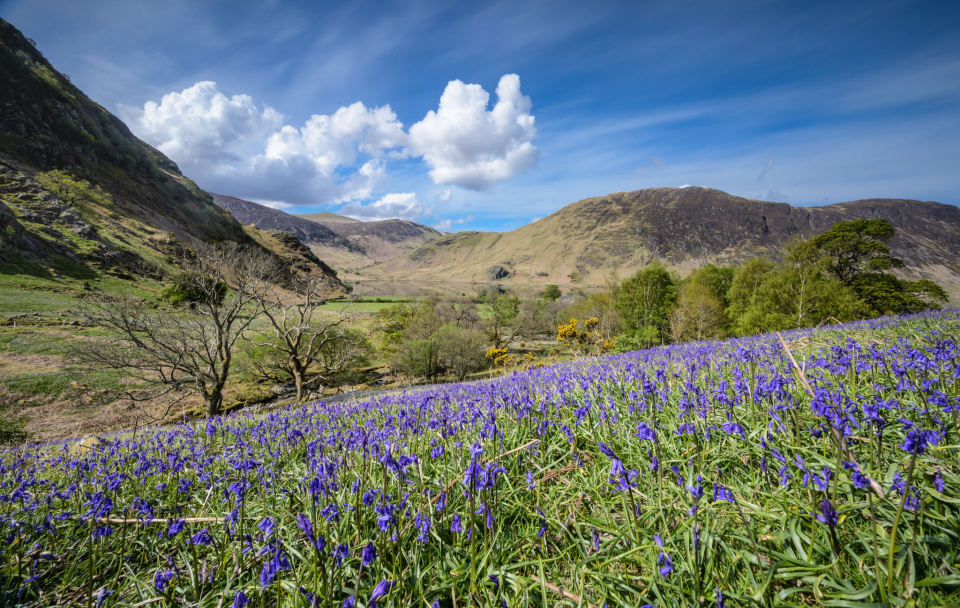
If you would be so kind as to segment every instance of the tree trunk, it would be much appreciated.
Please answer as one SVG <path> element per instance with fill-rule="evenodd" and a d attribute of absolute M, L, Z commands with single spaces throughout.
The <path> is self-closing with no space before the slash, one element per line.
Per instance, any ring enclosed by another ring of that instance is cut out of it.
<path fill-rule="evenodd" d="M 293 377 L 297 392 L 296 401 L 299 404 L 303 402 L 304 381 L 304 377 L 303 371 L 299 365 L 295 364 L 292 367 Z"/>
<path fill-rule="evenodd" d="M 222 411 L 222 403 L 223 399 L 222 392 L 222 388 L 218 387 L 218 388 L 213 389 L 209 395 L 205 395 L 205 399 L 208 417 L 212 417 L 220 415 Z"/>

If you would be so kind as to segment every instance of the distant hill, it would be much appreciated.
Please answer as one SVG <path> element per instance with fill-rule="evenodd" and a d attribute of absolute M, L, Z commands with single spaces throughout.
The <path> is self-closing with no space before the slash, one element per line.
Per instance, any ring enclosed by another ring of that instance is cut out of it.
<path fill-rule="evenodd" d="M 319 244 L 349 249 L 360 253 L 364 253 L 361 248 L 324 225 L 253 202 L 229 196 L 211 193 L 212 200 L 218 205 L 229 211 L 232 216 L 242 223 L 263 229 L 278 230 L 294 235 L 305 244 Z"/>
<path fill-rule="evenodd" d="M 385 262 L 412 251 L 442 236 L 440 232 L 427 226 L 408 221 L 396 219 L 367 222 L 325 222 L 321 224 L 362 248 L 370 262 Z"/>
<path fill-rule="evenodd" d="M 253 202 L 224 195 L 212 194 L 213 199 L 217 204 L 226 209 L 241 222 L 260 228 L 284 231 L 295 236 L 305 244 L 319 257 L 338 269 L 351 271 L 395 258 L 416 248 L 441 235 L 438 231 L 426 226 L 407 221 L 394 219 L 370 222 L 365 222 L 326 212 L 301 215 L 294 215 Z"/>
<path fill-rule="evenodd" d="M 905 276 L 933 278 L 955 293 L 960 293 L 960 207 L 938 203 L 893 199 L 869 199 L 816 207 L 799 207 L 738 197 L 714 189 L 690 187 L 686 188 L 654 188 L 585 199 L 569 205 L 536 222 L 506 233 L 459 232 L 433 240 L 409 253 L 363 271 L 372 278 L 404 276 L 412 281 L 503 282 L 521 284 L 602 284 L 611 271 L 623 278 L 655 259 L 684 274 L 706 263 L 736 264 L 756 255 L 779 258 L 786 243 L 797 237 L 807 238 L 827 230 L 837 221 L 861 218 L 887 218 L 898 230 L 891 244 L 894 254 L 906 260 Z"/>
<path fill-rule="evenodd" d="M 16 275 L 25 273 L 56 281 L 60 276 L 94 280 L 106 273 L 131 281 L 143 276 L 162 277 L 165 258 L 176 241 L 232 241 L 265 248 L 302 269 L 322 273 L 333 288 L 344 288 L 333 272 L 300 243 L 283 236 L 246 228 L 181 173 L 174 162 L 133 135 L 123 122 L 84 95 L 68 78 L 56 71 L 30 41 L 8 22 L 0 20 L 0 229 L 0 275 Z"/>

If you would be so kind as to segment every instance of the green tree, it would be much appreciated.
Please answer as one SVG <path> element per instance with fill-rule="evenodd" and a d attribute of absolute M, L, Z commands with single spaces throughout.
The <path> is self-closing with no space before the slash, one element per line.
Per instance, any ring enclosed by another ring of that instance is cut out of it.
<path fill-rule="evenodd" d="M 490 302 L 490 313 L 486 320 L 486 324 L 490 342 L 497 348 L 507 344 L 519 334 L 515 327 L 511 333 L 510 323 L 517 317 L 520 310 L 520 301 L 518 297 L 502 293 Z"/>
<path fill-rule="evenodd" d="M 947 295 L 939 285 L 929 280 L 911 281 L 905 280 L 883 271 L 904 266 L 903 261 L 891 255 L 891 249 L 884 243 L 895 235 L 895 227 L 885 219 L 861 219 L 836 223 L 830 230 L 812 239 L 813 244 L 829 259 L 829 271 L 845 285 L 851 287 L 863 304 L 862 309 L 863 316 L 878 316 L 884 314 L 907 314 L 929 309 L 940 309 L 940 303 L 947 302 Z"/>
<path fill-rule="evenodd" d="M 486 351 L 487 337 L 482 330 L 472 327 L 460 328 L 450 323 L 445 323 L 435 335 L 435 340 L 439 349 L 438 358 L 443 370 L 455 376 L 458 381 L 463 381 L 468 374 L 482 370 L 487 366 L 488 360 L 485 356 Z"/>
<path fill-rule="evenodd" d="M 618 288 L 615 307 L 621 318 L 625 335 L 623 339 L 618 337 L 618 349 L 622 343 L 626 344 L 648 346 L 662 341 L 669 327 L 668 314 L 677 297 L 677 283 L 664 266 L 658 263 L 652 263 L 637 272 L 634 276 L 624 280 Z"/>
<path fill-rule="evenodd" d="M 549 284 L 545 289 L 541 296 L 544 300 L 550 301 L 554 301 L 559 299 L 563 295 L 558 285 L 554 284 Z"/>
<path fill-rule="evenodd" d="M 759 303 L 760 293 L 768 274 L 774 270 L 775 265 L 767 259 L 759 257 L 755 257 L 750 259 L 736 270 L 728 292 L 728 298 L 727 315 L 731 322 L 731 327 L 733 334 L 741 336 L 752 335 L 763 332 L 762 312 Z"/>
<path fill-rule="evenodd" d="M 865 306 L 866 316 L 879 316 L 885 314 L 909 314 L 931 309 L 940 310 L 940 304 L 949 301 L 946 292 L 935 282 L 928 280 L 911 281 L 900 279 L 889 273 L 874 272 L 861 274 L 854 279 L 851 285 Z"/>
<path fill-rule="evenodd" d="M 678 342 L 688 340 L 702 340 L 722 337 L 725 333 L 726 319 L 722 305 L 712 290 L 709 282 L 701 281 L 693 281 L 681 286 L 679 296 L 669 315 L 669 336 L 672 342 Z"/>
<path fill-rule="evenodd" d="M 903 261 L 891 255 L 889 247 L 884 243 L 894 235 L 895 229 L 889 221 L 882 219 L 861 219 L 835 223 L 830 230 L 812 239 L 813 245 L 829 258 L 827 269 L 845 285 L 850 286 L 857 277 L 865 273 L 903 267 Z"/>
<path fill-rule="evenodd" d="M 415 307 L 407 303 L 400 302 L 380 309 L 373 317 L 371 321 L 371 329 L 380 335 L 380 351 L 385 352 L 393 352 L 403 340 L 405 331 L 414 316 L 416 311 Z"/>
<path fill-rule="evenodd" d="M 843 285 L 828 269 L 829 260 L 824 257 L 812 241 L 795 241 L 787 246 L 784 260 L 776 266 L 761 260 L 751 260 L 738 271 L 731 285 L 730 294 L 731 303 L 730 310 L 736 333 L 743 335 L 815 326 L 832 317 L 842 321 L 858 317 L 859 303 L 853 290 Z"/>

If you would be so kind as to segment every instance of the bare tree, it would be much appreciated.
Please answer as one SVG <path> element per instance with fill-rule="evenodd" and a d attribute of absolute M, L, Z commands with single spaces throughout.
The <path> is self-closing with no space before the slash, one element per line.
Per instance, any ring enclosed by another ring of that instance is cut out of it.
<path fill-rule="evenodd" d="M 269 304 L 264 294 L 280 272 L 276 260 L 261 250 L 238 246 L 232 243 L 211 245 L 201 243 L 193 250 L 181 248 L 174 257 L 181 270 L 175 280 L 175 288 L 185 295 L 184 307 L 163 308 L 132 295 L 109 296 L 101 293 L 94 294 L 86 300 L 82 313 L 88 321 L 111 332 L 111 341 L 85 343 L 77 347 L 75 357 L 81 362 L 97 367 L 124 370 L 135 380 L 135 388 L 121 391 L 118 396 L 137 402 L 148 401 L 166 403 L 167 410 L 190 394 L 199 394 L 209 416 L 217 415 L 222 412 L 223 392 L 230 374 L 236 345 L 243 333 Z"/>
<path fill-rule="evenodd" d="M 291 380 L 296 387 L 298 403 L 303 401 L 306 389 L 311 383 L 328 384 L 335 377 L 365 360 L 368 348 L 364 334 L 345 326 L 347 305 L 331 315 L 320 309 L 331 295 L 326 283 L 310 278 L 298 278 L 289 291 L 276 289 L 268 293 L 261 309 L 270 327 L 270 338 L 255 334 L 247 336 L 251 342 L 268 350 L 267 357 L 253 362 L 261 376 L 278 381 Z"/>

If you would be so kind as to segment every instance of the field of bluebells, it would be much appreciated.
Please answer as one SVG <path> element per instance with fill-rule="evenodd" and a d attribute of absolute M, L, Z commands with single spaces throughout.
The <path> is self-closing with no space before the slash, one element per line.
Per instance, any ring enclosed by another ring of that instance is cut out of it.
<path fill-rule="evenodd" d="M 450 385 L 354 402 L 290 407 L 265 416 L 239 415 L 90 442 L 27 447 L 0 456 L 0 606 L 354 606 L 879 606 L 960 606 L 960 355 L 958 310 L 750 339 L 688 344 L 577 362 L 472 384 Z"/>

